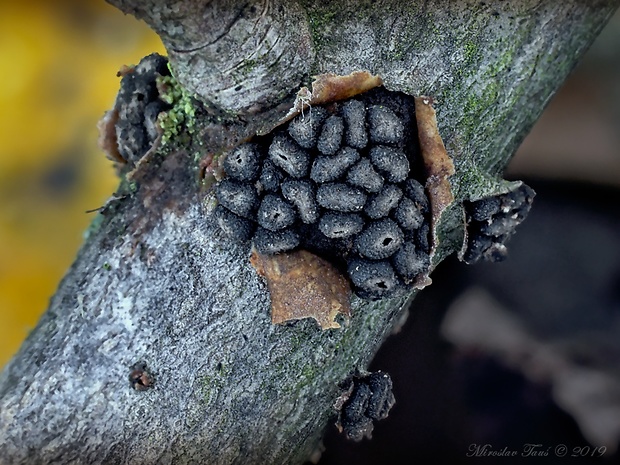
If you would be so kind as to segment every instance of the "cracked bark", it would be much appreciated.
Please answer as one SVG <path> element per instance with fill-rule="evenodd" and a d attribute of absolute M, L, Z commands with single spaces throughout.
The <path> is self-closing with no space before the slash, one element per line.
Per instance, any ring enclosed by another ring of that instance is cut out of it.
<path fill-rule="evenodd" d="M 144 162 L 136 178 L 138 192 L 113 203 L 91 232 L 38 325 L 0 376 L 0 462 L 14 463 L 301 463 L 312 454 L 333 414 L 332 405 L 339 393 L 337 384 L 357 368 L 364 369 L 405 308 L 409 297 L 373 303 L 354 300 L 351 322 L 344 330 L 320 331 L 312 319 L 276 327 L 270 323 L 268 290 L 248 263 L 248 248 L 227 243 L 208 216 L 209 195 L 196 180 L 195 153 L 179 144 L 170 154 Z M 286 112 L 296 92 L 314 74 L 329 72 L 344 74 L 360 69 L 381 75 L 388 89 L 435 96 L 439 129 L 458 171 L 451 180 L 457 201 L 478 198 L 499 188 L 498 175 L 543 108 L 618 5 L 618 1 L 426 2 L 422 4 L 392 0 L 372 2 L 284 2 L 111 0 L 119 9 L 143 19 L 160 34 L 168 51 L 177 79 L 208 106 L 213 118 L 191 142 L 206 155 L 269 126 Z M 144 362 L 154 381 L 154 388 L 141 391 L 132 388 L 129 376 L 137 362 Z M 456 251 L 462 226 L 455 215 L 443 228 L 456 239 L 445 242 L 445 253 Z M 228 119 L 225 128 L 217 124 L 218 118 Z"/>

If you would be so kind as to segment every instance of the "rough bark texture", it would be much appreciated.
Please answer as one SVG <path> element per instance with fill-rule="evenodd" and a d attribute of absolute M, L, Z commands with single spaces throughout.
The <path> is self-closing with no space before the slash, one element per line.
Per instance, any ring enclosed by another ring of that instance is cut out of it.
<path fill-rule="evenodd" d="M 173 144 L 166 156 L 144 163 L 129 195 L 115 202 L 96 220 L 83 247 L 50 303 L 50 308 L 0 378 L 0 462 L 11 463 L 301 463 L 310 456 L 334 412 L 332 406 L 340 391 L 337 385 L 357 368 L 364 369 L 401 314 L 409 297 L 374 303 L 354 299 L 352 321 L 342 330 L 321 331 L 312 319 L 274 327 L 270 320 L 267 288 L 248 263 L 249 248 L 231 244 L 223 238 L 209 217 L 212 196 L 196 182 L 197 158 L 220 151 L 224 144 L 213 121 L 208 129 L 193 136 L 192 148 Z M 458 200 L 477 198 L 497 189 L 497 176 L 543 108 L 614 10 L 618 1 L 423 2 L 380 1 L 374 2 L 228 2 L 112 0 L 115 5 L 146 20 L 164 39 L 177 80 L 206 103 L 214 116 L 232 121 L 232 140 L 240 140 L 283 115 L 300 85 L 308 84 L 311 74 L 331 72 L 343 75 L 362 68 L 381 75 L 388 89 L 435 96 L 440 132 L 458 170 L 452 182 Z M 155 387 L 143 391 L 132 388 L 128 376 L 137 362 L 145 362 Z M 462 225 L 456 220 L 444 227 L 459 236 Z"/>

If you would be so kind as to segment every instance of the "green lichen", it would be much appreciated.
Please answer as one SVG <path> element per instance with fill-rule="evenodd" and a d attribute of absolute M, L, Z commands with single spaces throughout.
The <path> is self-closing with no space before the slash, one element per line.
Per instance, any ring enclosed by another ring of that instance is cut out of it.
<path fill-rule="evenodd" d="M 129 180 L 126 175 L 128 173 L 122 173 L 120 179 L 120 184 L 114 196 L 118 199 L 115 201 L 109 202 L 105 205 L 108 210 L 117 208 L 118 202 L 124 199 L 132 196 L 138 192 L 139 186 L 137 182 L 133 180 Z"/>
<path fill-rule="evenodd" d="M 465 113 L 470 112 L 480 115 L 490 108 L 497 100 L 499 93 L 499 85 L 497 81 L 493 80 L 489 80 L 479 95 L 470 96 L 465 109 Z"/>
<path fill-rule="evenodd" d="M 494 107 L 499 96 L 500 87 L 498 81 L 490 79 L 483 88 L 471 88 L 467 96 L 464 104 L 462 113 L 463 117 L 461 121 L 461 132 L 466 140 L 471 140 L 475 135 L 476 131 L 478 131 L 485 114 Z"/>
<path fill-rule="evenodd" d="M 308 10 L 310 31 L 316 53 L 320 54 L 322 50 L 326 47 L 329 41 L 329 31 L 336 16 L 337 9 L 332 10 L 328 5 L 323 7 L 317 7 Z"/>
<path fill-rule="evenodd" d="M 231 368 L 226 364 L 220 362 L 212 374 L 208 374 L 201 377 L 199 382 L 205 405 L 206 404 L 215 399 L 220 391 L 221 391 L 226 384 L 227 377 Z"/>
<path fill-rule="evenodd" d="M 458 176 L 453 179 L 453 193 L 458 202 L 465 200 L 475 200 L 489 195 L 496 190 L 498 179 L 481 170 L 471 159 L 459 159 L 455 159 L 455 166 Z"/>
<path fill-rule="evenodd" d="M 258 64 L 258 61 L 254 59 L 245 59 L 240 67 L 240 72 L 242 76 L 246 77 L 250 75 L 256 68 Z"/>
<path fill-rule="evenodd" d="M 486 74 L 489 78 L 493 78 L 508 68 L 513 62 L 514 52 L 515 52 L 514 47 L 507 47 L 502 49 L 502 52 L 492 64 L 489 68 Z"/>
<path fill-rule="evenodd" d="M 182 98 L 183 93 L 181 88 L 178 84 L 176 80 L 173 76 L 158 76 L 156 82 L 157 82 L 157 86 L 160 91 L 159 98 L 168 104 L 172 105 Z"/>
<path fill-rule="evenodd" d="M 477 45 L 472 41 L 468 41 L 465 43 L 464 52 L 465 64 L 473 63 L 474 60 L 479 52 Z"/>
<path fill-rule="evenodd" d="M 162 144 L 165 145 L 182 134 L 193 134 L 196 120 L 195 99 L 181 86 L 173 75 L 158 77 L 157 86 L 160 92 L 160 98 L 173 107 L 158 116 L 158 122 L 163 131 L 162 138 Z"/>

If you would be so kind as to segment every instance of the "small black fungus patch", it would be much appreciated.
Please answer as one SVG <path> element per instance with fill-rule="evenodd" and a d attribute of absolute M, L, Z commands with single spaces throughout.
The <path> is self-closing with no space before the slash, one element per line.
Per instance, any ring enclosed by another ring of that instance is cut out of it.
<path fill-rule="evenodd" d="M 343 238 L 347 238 L 360 232 L 364 227 L 364 218 L 358 214 L 352 213 L 326 212 L 321 218 L 319 222 L 319 228 L 323 235 L 330 239 Z"/>
<path fill-rule="evenodd" d="M 137 66 L 125 73 L 121 80 L 119 92 L 117 96 L 114 108 L 118 113 L 118 120 L 115 125 L 118 150 L 120 154 L 127 162 L 134 164 L 150 149 L 159 134 L 157 119 L 160 112 L 170 109 L 171 106 L 159 98 L 156 81 L 159 76 L 170 76 L 167 57 L 154 53 L 143 58 Z"/>
<path fill-rule="evenodd" d="M 372 300 L 388 295 L 396 290 L 400 284 L 393 267 L 386 261 L 377 261 L 355 258 L 349 261 L 348 272 L 350 278 L 359 297 Z"/>
<path fill-rule="evenodd" d="M 365 206 L 365 212 L 371 219 L 377 219 L 387 217 L 392 210 L 397 207 L 402 197 L 402 190 L 394 184 L 388 184 L 378 193 L 371 196 Z"/>
<path fill-rule="evenodd" d="M 224 161 L 224 169 L 228 176 L 239 181 L 255 181 L 259 176 L 261 167 L 260 160 L 260 155 L 257 147 L 253 144 L 247 143 L 236 148 L 228 154 Z"/>
<path fill-rule="evenodd" d="M 149 389 L 154 387 L 154 379 L 152 374 L 148 372 L 147 366 L 145 362 L 139 362 L 130 367 L 129 381 L 131 385 L 135 390 L 142 391 Z"/>
<path fill-rule="evenodd" d="M 322 106 L 314 106 L 268 135 L 255 137 L 252 141 L 235 148 L 226 155 L 223 164 L 227 177 L 214 188 L 219 203 L 215 215 L 221 230 L 232 239 L 240 242 L 251 240 L 258 251 L 264 254 L 277 253 L 301 247 L 329 260 L 349 276 L 358 297 L 375 300 L 394 295 L 412 286 L 418 276 L 427 272 L 429 267 L 429 234 L 430 214 L 417 135 L 413 97 L 379 88 L 349 100 Z"/>
<path fill-rule="evenodd" d="M 392 382 L 390 376 L 386 373 L 378 371 L 364 376 L 356 376 L 349 380 L 347 390 L 338 400 L 336 407 L 340 412 L 338 426 L 347 439 L 360 442 L 364 437 L 370 439 L 374 427 L 373 422 L 387 418 L 391 407 L 396 403 L 392 390 Z"/>
<path fill-rule="evenodd" d="M 529 212 L 535 193 L 529 186 L 522 184 L 519 188 L 509 193 L 483 199 L 474 202 L 470 202 L 465 205 L 467 218 L 468 244 L 463 256 L 463 261 L 470 264 L 483 260 L 495 262 L 505 259 L 507 254 L 505 243 L 514 232 L 516 228 L 526 217 Z"/>

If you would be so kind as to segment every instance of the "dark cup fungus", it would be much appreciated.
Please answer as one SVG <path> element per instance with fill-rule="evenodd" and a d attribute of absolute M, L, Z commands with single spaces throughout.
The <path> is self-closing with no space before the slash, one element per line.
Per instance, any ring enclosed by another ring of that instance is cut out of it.
<path fill-rule="evenodd" d="M 430 215 L 428 198 L 423 186 L 425 177 L 418 141 L 414 99 L 404 94 L 377 88 L 353 98 L 323 106 L 315 105 L 267 135 L 254 137 L 252 141 L 235 148 L 226 155 L 223 164 L 227 177 L 214 187 L 219 204 L 216 211 L 219 227 L 234 241 L 251 241 L 259 253 L 270 254 L 301 248 L 323 257 L 347 273 L 357 295 L 372 300 L 388 297 L 413 286 L 417 276 L 428 272 L 430 264 L 429 235 Z"/>
<path fill-rule="evenodd" d="M 516 227 L 523 221 L 529 212 L 535 195 L 534 191 L 522 182 L 518 187 L 507 193 L 484 198 L 473 202 L 465 202 L 465 209 L 467 220 L 467 234 L 465 247 L 462 253 L 462 260 L 471 265 L 481 260 L 495 262 L 504 260 L 508 254 L 505 244 L 515 231 Z"/>

